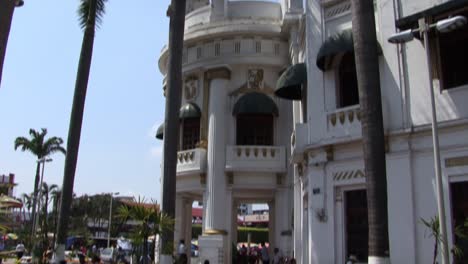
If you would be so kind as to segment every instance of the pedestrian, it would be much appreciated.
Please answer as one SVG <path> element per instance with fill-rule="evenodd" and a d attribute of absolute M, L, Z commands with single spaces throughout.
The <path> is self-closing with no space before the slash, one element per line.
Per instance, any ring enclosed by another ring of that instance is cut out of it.
<path fill-rule="evenodd" d="M 274 254 L 272 264 L 280 264 L 282 261 L 282 256 L 278 248 L 274 248 Z"/>
<path fill-rule="evenodd" d="M 261 245 L 262 245 L 261 252 L 261 259 L 263 264 L 269 264 L 270 258 L 269 259 L 268 249 L 265 244 L 265 242 L 262 242 Z"/>
<path fill-rule="evenodd" d="M 20 259 L 23 257 L 25 250 L 24 242 L 22 241 L 21 240 L 17 246 L 16 245 L 16 250 L 17 258 Z"/>
<path fill-rule="evenodd" d="M 187 256 L 186 251 L 185 242 L 182 238 L 179 243 L 178 249 L 179 263 L 184 264 L 188 263 L 187 262 Z"/>

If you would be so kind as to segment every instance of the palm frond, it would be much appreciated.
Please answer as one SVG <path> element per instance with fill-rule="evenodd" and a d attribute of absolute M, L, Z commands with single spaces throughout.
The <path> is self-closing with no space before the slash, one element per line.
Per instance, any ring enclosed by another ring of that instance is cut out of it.
<path fill-rule="evenodd" d="M 80 0 L 80 4 L 78 9 L 79 23 L 82 29 L 84 29 L 89 21 L 94 21 L 97 28 L 101 25 L 102 21 L 102 17 L 104 16 L 105 12 L 105 2 L 107 2 L 107 0 Z M 90 13 L 91 1 L 97 1 L 96 4 L 96 12 L 94 16 L 94 18 L 90 17 Z"/>
<path fill-rule="evenodd" d="M 27 138 L 23 137 L 19 137 L 15 139 L 14 145 L 14 149 L 16 150 L 20 147 L 21 147 L 21 151 L 25 151 L 31 149 L 32 143 Z"/>

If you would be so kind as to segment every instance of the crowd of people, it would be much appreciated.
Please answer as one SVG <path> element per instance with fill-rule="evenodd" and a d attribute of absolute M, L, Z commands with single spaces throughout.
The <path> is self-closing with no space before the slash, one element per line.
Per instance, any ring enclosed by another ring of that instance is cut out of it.
<path fill-rule="evenodd" d="M 279 249 L 280 248 L 274 248 L 272 257 L 269 253 L 269 249 L 263 241 L 260 248 L 256 247 L 248 249 L 244 243 L 238 250 L 236 258 L 236 262 L 240 264 L 295 264 L 296 262 L 294 258 L 290 258 L 283 256 Z"/>

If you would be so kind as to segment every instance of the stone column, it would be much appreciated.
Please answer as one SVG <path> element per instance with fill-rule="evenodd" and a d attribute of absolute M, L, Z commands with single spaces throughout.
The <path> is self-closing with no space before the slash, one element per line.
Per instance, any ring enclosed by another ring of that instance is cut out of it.
<path fill-rule="evenodd" d="M 299 171 L 302 170 L 297 168 L 301 165 L 296 165 L 294 176 L 294 257 L 297 261 L 302 259 L 302 188 L 300 180 Z"/>
<path fill-rule="evenodd" d="M 184 238 L 186 225 L 185 220 L 186 219 L 185 200 L 180 194 L 176 194 L 176 198 L 175 223 L 174 238 L 174 242 L 177 246 L 178 245 L 180 240 Z"/>
<path fill-rule="evenodd" d="M 200 259 L 202 262 L 207 259 L 212 263 L 228 263 L 228 241 L 227 236 L 229 228 L 228 223 L 230 213 L 225 211 L 232 206 L 231 197 L 228 193 L 226 184 L 225 165 L 225 147 L 226 143 L 225 136 L 225 121 L 226 115 L 227 87 L 229 82 L 230 72 L 223 68 L 209 71 L 205 76 L 210 82 L 209 94 L 208 123 L 207 169 L 206 200 L 206 209 L 204 221 L 204 232 L 199 241 L 200 245 Z"/>
<path fill-rule="evenodd" d="M 276 233 L 277 229 L 276 226 L 277 222 L 276 220 L 277 216 L 275 206 L 275 202 L 270 202 L 268 203 L 269 213 L 269 221 L 268 225 L 269 231 L 269 254 L 271 260 L 272 258 L 273 254 L 273 250 L 276 246 L 277 248 L 276 241 Z"/>

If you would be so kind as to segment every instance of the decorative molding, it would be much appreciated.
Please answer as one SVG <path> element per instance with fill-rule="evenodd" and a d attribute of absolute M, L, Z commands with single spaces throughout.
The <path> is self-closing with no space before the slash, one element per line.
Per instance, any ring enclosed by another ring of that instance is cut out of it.
<path fill-rule="evenodd" d="M 354 179 L 361 178 L 365 178 L 365 174 L 360 170 L 358 169 L 359 170 L 349 171 L 345 171 L 337 172 L 333 173 L 333 180 L 336 181 L 341 181 Z"/>
<path fill-rule="evenodd" d="M 247 70 L 247 88 L 256 90 L 260 90 L 263 89 L 264 83 L 264 71 L 263 69 L 255 68 L 251 68 Z"/>
<path fill-rule="evenodd" d="M 351 13 L 351 2 L 349 1 L 343 1 L 332 5 L 331 5 L 325 8 L 324 15 L 325 20 L 329 20 L 334 19 L 347 14 Z"/>
<path fill-rule="evenodd" d="M 184 96 L 187 101 L 190 101 L 196 99 L 199 93 L 199 82 L 198 77 L 194 76 L 190 76 L 186 78 L 184 82 Z"/>
<path fill-rule="evenodd" d="M 228 68 L 224 67 L 218 67 L 220 68 L 215 68 L 207 70 L 205 73 L 205 78 L 209 81 L 213 80 L 214 79 L 226 79 L 230 80 L 231 78 L 231 72 Z"/>
<path fill-rule="evenodd" d="M 457 157 L 449 158 L 445 159 L 445 167 L 447 168 L 463 166 L 468 166 L 468 156 L 459 156 L 461 157 Z"/>
<path fill-rule="evenodd" d="M 252 92 L 256 92 L 261 93 L 268 95 L 273 95 L 274 93 L 274 89 L 265 84 L 264 83 L 263 89 L 259 90 L 248 88 L 247 83 L 247 82 L 241 86 L 230 93 L 229 96 L 235 96 Z"/>
<path fill-rule="evenodd" d="M 205 232 L 204 230 L 203 235 L 226 235 L 229 233 L 225 230 L 217 229 L 205 229 Z"/>

